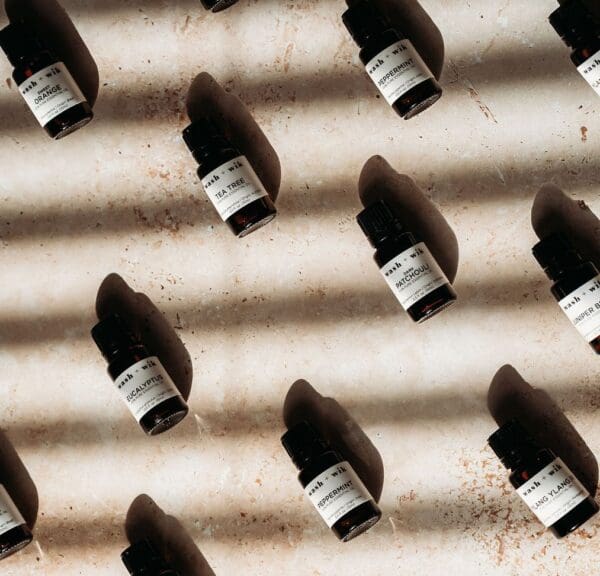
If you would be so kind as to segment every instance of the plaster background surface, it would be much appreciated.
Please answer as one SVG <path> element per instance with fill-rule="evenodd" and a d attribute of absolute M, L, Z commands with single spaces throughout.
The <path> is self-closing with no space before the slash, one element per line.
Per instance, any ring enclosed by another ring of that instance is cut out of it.
<path fill-rule="evenodd" d="M 599 212 L 600 100 L 571 66 L 567 49 L 546 22 L 555 1 L 423 0 L 423 5 L 441 29 L 447 46 L 442 100 L 418 118 L 404 123 L 380 100 L 358 62 L 358 51 L 339 20 L 345 4 L 338 0 L 246 1 L 218 15 L 207 14 L 196 1 L 64 0 L 64 4 L 97 61 L 101 86 L 94 123 L 59 143 L 49 141 L 12 88 L 0 85 L 0 309 L 1 423 L 35 481 L 41 501 L 34 545 L 1 564 L 5 576 L 125 574 L 118 555 L 126 544 L 123 523 L 130 503 L 139 493 L 149 493 L 164 510 L 180 519 L 218 575 L 449 574 L 504 576 L 534 572 L 539 575 L 588 574 L 600 552 L 600 517 L 562 543 L 543 531 L 508 487 L 505 473 L 484 442 L 496 427 L 486 408 L 486 393 L 493 375 L 502 364 L 512 363 L 531 384 L 551 393 L 595 453 L 600 453 L 598 360 L 560 312 L 530 251 L 535 239 L 529 220 L 533 198 L 541 183 L 552 181 Z M 372 262 L 370 247 L 353 220 L 360 208 L 356 185 L 362 164 L 373 154 L 383 154 L 396 170 L 412 175 L 439 207 L 458 235 L 461 257 L 456 286 L 461 303 L 419 328 L 403 314 Z M 304 498 L 293 467 L 280 445 L 282 401 L 293 380 L 304 378 L 350 411 L 381 453 L 385 466 L 381 523 L 349 545 L 338 544 Z M 94 302 L 101 280 L 112 271 L 121 274 L 134 288 L 149 295 L 176 328 L 191 355 L 195 372 L 188 419 L 164 437 L 146 439 L 115 393 L 88 332 L 95 320 Z M 245 102 L 279 153 L 283 171 L 278 220 L 245 240 L 236 240 L 214 213 L 195 175 L 195 164 L 181 140 L 187 87 L 200 71 L 207 71 Z M 10 76 L 9 64 L 1 58 L 2 79 Z"/>

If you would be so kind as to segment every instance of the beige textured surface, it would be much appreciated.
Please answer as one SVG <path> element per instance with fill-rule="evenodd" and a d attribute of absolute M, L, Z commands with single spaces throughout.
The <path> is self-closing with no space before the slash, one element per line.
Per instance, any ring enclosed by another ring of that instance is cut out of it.
<path fill-rule="evenodd" d="M 62 142 L 53 144 L 36 125 L 15 90 L 0 86 L 0 355 L 1 423 L 36 483 L 40 501 L 35 544 L 1 565 L 4 576 L 124 574 L 118 555 L 126 542 L 123 525 L 131 500 L 145 492 L 183 523 L 217 574 L 331 576 L 341 574 L 517 575 L 589 574 L 600 552 L 599 519 L 563 543 L 544 533 L 508 488 L 503 471 L 484 444 L 494 425 L 484 401 L 491 378 L 501 364 L 512 363 L 530 383 L 548 390 L 595 452 L 600 452 L 598 360 L 563 316 L 548 292 L 548 283 L 529 253 L 535 237 L 529 222 L 534 193 L 544 181 L 553 181 L 600 213 L 597 176 L 600 147 L 599 99 L 570 65 L 568 52 L 546 22 L 553 0 L 424 0 L 423 4 L 442 30 L 446 45 L 445 96 L 434 108 L 409 123 L 399 120 L 376 94 L 358 63 L 357 49 L 340 23 L 341 0 L 245 1 L 218 16 L 206 14 L 197 1 L 65 0 L 65 5 L 99 65 L 101 88 L 93 124 Z M 395 169 L 411 174 L 440 208 L 459 238 L 460 263 L 456 285 L 461 304 L 422 327 L 414 326 L 399 309 L 371 261 L 371 250 L 353 220 L 360 207 L 356 186 L 362 165 L 372 154 L 383 154 Z M 348 409 L 380 451 L 385 467 L 381 524 L 349 545 L 338 544 L 304 499 L 292 466 L 279 445 L 282 400 L 295 379 L 304 378 Z M 110 272 L 118 272 L 136 289 L 146 293 L 175 325 L 192 358 L 194 370 L 190 417 L 165 437 L 146 439 L 119 401 L 89 335 L 98 285 Z M 195 176 L 195 165 L 180 139 L 187 86 L 204 69 L 244 100 L 280 155 L 283 173 L 277 222 L 239 242 L 219 223 Z M 8 64 L 0 58 L 2 78 L 10 76 Z"/>

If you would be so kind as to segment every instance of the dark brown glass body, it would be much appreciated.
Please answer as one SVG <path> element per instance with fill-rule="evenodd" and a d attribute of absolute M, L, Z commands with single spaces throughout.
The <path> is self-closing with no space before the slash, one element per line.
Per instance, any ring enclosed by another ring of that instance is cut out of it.
<path fill-rule="evenodd" d="M 203 6 L 208 10 L 210 10 L 215 13 L 223 10 L 237 3 L 238 0 L 202 0 Z"/>
<path fill-rule="evenodd" d="M 442 94 L 442 89 L 438 82 L 434 79 L 428 79 L 416 85 L 392 104 L 392 108 L 402 117 L 407 120 L 422 112 L 439 100 Z M 359 55 L 360 59 L 365 65 L 384 50 L 400 40 L 404 40 L 394 29 L 389 29 L 377 36 L 372 36 L 364 47 L 360 50 Z"/>
<path fill-rule="evenodd" d="M 547 449 L 533 449 L 524 453 L 520 463 L 516 464 L 512 472 L 509 477 L 511 483 L 515 488 L 519 488 L 532 478 L 544 468 L 553 462 L 556 458 L 555 454 L 551 451 Z M 599 511 L 598 503 L 590 496 L 578 505 L 549 528 L 557 538 L 562 538 L 575 530 Z"/>
<path fill-rule="evenodd" d="M 448 283 L 434 290 L 412 306 L 406 311 L 415 322 L 420 323 L 424 322 L 453 304 L 457 299 L 457 295 L 451 284 Z M 405 232 L 398 235 L 389 236 L 379 244 L 377 250 L 374 255 L 374 259 L 380 269 L 397 256 L 417 243 L 413 235 L 409 232 Z"/>
<path fill-rule="evenodd" d="M 228 218 L 226 222 L 232 231 L 240 238 L 247 235 L 272 221 L 277 215 L 276 207 L 269 196 L 265 196 L 248 204 Z M 197 150 L 194 155 L 200 166 L 196 172 L 201 179 L 227 162 L 242 155 L 238 150 L 228 145 L 225 147 L 207 146 Z"/>
<path fill-rule="evenodd" d="M 551 288 L 551 291 L 557 301 L 559 301 L 566 297 L 574 291 L 594 278 L 599 274 L 598 270 L 592 262 L 586 262 L 577 266 L 566 268 L 555 280 L 555 282 Z M 600 354 L 600 336 L 589 343 L 597 354 Z"/>
<path fill-rule="evenodd" d="M 43 127 L 46 132 L 54 139 L 60 139 L 75 131 L 89 123 L 93 118 L 93 112 L 91 107 L 88 102 L 83 102 L 66 110 L 54 118 Z M 57 58 L 48 51 L 43 51 L 34 56 L 30 56 L 20 61 L 18 66 L 15 67 L 12 76 L 17 85 L 21 84 L 34 74 L 47 67 L 57 63 Z"/>
<path fill-rule="evenodd" d="M 181 396 L 175 396 L 164 401 L 153 408 L 139 421 L 140 425 L 145 432 L 150 435 L 157 435 L 171 428 L 180 422 L 187 414 L 189 409 Z M 121 374 L 134 364 L 151 356 L 147 349 L 142 344 L 138 344 L 120 351 L 111 357 L 108 367 L 108 371 L 113 381 Z"/>
<path fill-rule="evenodd" d="M 335 523 L 331 529 L 340 540 L 346 542 L 361 534 L 378 522 L 382 514 L 374 499 L 360 505 L 346 514 Z M 342 462 L 344 460 L 336 451 L 330 450 L 312 458 L 301 471 L 298 476 L 299 481 L 304 488 L 318 476 L 326 470 L 331 467 Z"/>
<path fill-rule="evenodd" d="M 0 560 L 8 557 L 27 546 L 34 539 L 31 531 L 27 525 L 24 524 L 13 528 L 0 536 Z"/>

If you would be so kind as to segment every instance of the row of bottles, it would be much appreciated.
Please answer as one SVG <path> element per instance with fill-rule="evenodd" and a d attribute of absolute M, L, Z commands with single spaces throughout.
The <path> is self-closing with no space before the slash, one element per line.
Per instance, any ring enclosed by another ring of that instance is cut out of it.
<path fill-rule="evenodd" d="M 488 442 L 490 447 L 510 473 L 509 480 L 519 496 L 539 521 L 558 538 L 563 538 L 576 530 L 598 513 L 599 507 L 590 492 L 559 456 L 547 447 L 540 445 L 515 418 L 508 421 L 489 437 Z M 281 438 L 282 445 L 299 471 L 298 478 L 307 499 L 336 537 L 343 542 L 348 542 L 376 525 L 383 515 L 375 499 L 348 460 L 308 421 L 300 421 L 289 428 Z M 27 546 L 33 539 L 32 532 L 6 489 L 0 484 L 0 559 L 6 558 Z M 139 542 L 127 549 L 121 556 L 131 575 L 154 574 L 175 575 L 149 542 Z"/>
<path fill-rule="evenodd" d="M 442 89 L 433 73 L 409 39 L 405 31 L 393 26 L 371 0 L 347 0 L 348 8 L 342 15 L 343 22 L 360 49 L 359 56 L 369 76 L 390 106 L 404 119 L 410 119 L 433 105 L 442 95 Z M 89 123 L 93 117 L 92 109 L 67 67 L 30 27 L 23 21 L 10 24 L 0 31 L 0 45 L 14 68 L 13 77 L 21 94 L 40 124 L 52 138 L 60 139 Z M 560 0 L 561 6 L 550 15 L 550 22 L 563 39 L 573 50 L 571 58 L 584 78 L 600 95 L 600 10 L 592 0 Z M 219 11 L 233 4 L 236 0 L 202 0 L 206 8 Z M 210 127 L 200 127 L 192 132 L 210 130 Z"/>

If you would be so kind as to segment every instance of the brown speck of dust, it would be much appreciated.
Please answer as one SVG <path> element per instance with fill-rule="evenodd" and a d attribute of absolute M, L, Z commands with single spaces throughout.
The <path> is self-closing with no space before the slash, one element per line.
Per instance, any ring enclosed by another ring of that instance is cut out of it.
<path fill-rule="evenodd" d="M 586 126 L 581 126 L 580 131 L 581 129 L 581 138 L 582 142 L 586 142 L 587 141 L 587 137 L 588 129 Z"/>

